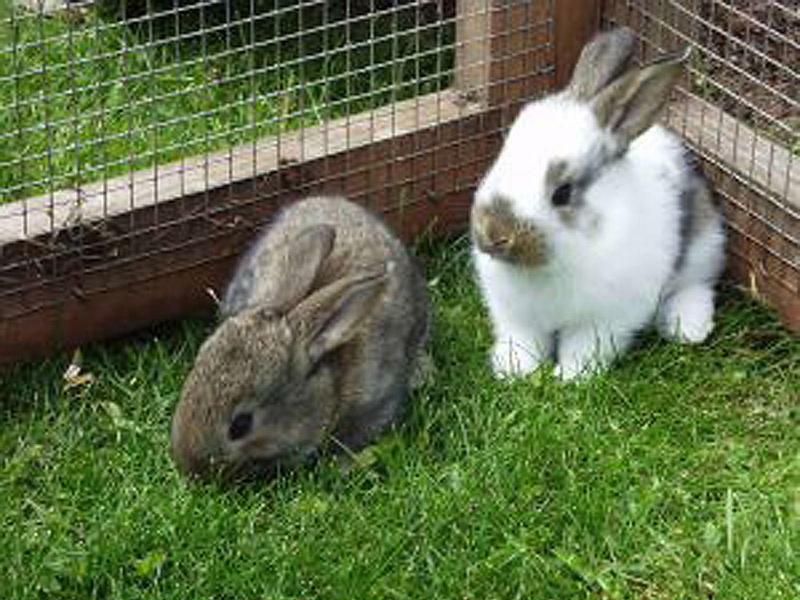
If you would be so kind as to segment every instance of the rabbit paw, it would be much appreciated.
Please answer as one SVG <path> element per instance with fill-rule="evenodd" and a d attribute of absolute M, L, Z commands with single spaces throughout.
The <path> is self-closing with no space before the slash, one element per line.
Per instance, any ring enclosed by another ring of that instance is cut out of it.
<path fill-rule="evenodd" d="M 713 328 L 713 290 L 706 286 L 691 286 L 678 291 L 669 298 L 660 310 L 659 319 L 659 329 L 664 337 L 684 343 L 701 343 L 707 338 Z"/>
<path fill-rule="evenodd" d="M 596 367 L 593 367 L 591 362 L 584 364 L 577 361 L 571 361 L 566 363 L 560 363 L 555 366 L 554 372 L 556 377 L 562 381 L 566 382 L 577 381 L 584 379 L 592 373 Z"/>
<path fill-rule="evenodd" d="M 523 376 L 536 370 L 541 363 L 541 360 L 538 354 L 521 344 L 513 340 L 507 340 L 495 343 L 491 356 L 492 369 L 496 378 L 500 379 L 504 379 Z"/>
<path fill-rule="evenodd" d="M 556 376 L 565 381 L 573 381 L 590 377 L 606 369 L 616 356 L 624 352 L 629 345 L 632 334 L 632 330 L 625 325 L 603 327 L 589 326 L 562 332 L 560 340 L 558 363 L 555 370 Z"/>

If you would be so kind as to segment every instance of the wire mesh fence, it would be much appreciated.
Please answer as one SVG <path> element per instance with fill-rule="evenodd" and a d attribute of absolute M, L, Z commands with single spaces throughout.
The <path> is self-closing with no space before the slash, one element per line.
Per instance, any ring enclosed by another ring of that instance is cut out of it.
<path fill-rule="evenodd" d="M 740 281 L 780 310 L 787 323 L 800 329 L 800 69 L 800 2 L 794 0 L 607 0 L 604 4 L 604 25 L 627 24 L 640 34 L 642 61 L 689 44 L 694 50 L 689 73 L 667 115 L 667 123 L 680 133 L 701 157 L 723 203 L 730 234 L 730 266 Z"/>
<path fill-rule="evenodd" d="M 493 157 L 514 105 L 553 86 L 553 0 L 520 3 L 514 7 L 490 1 L 365 0 L 345 3 L 316 0 L 148 0 L 141 2 L 48 3 L 0 0 L 0 330 L 0 357 L 29 354 L 45 340 L 52 346 L 105 336 L 209 304 L 204 289 L 217 286 L 244 245 L 279 206 L 299 196 L 320 192 L 344 193 L 373 207 L 406 233 L 419 233 L 438 224 L 464 220 L 471 190 Z M 125 324 L 113 322 L 122 313 L 129 319 Z"/>
<path fill-rule="evenodd" d="M 583 43 L 601 25 L 628 24 L 639 33 L 642 60 L 689 43 L 695 48 L 690 71 L 670 109 L 667 120 L 697 151 L 724 202 L 732 237 L 731 254 L 734 273 L 800 329 L 800 194 L 798 124 L 800 22 L 796 0 L 353 0 L 166 0 L 70 2 L 63 0 L 0 0 L 0 362 L 116 334 L 212 305 L 206 289 L 221 286 L 235 258 L 258 229 L 282 204 L 312 193 L 343 193 L 374 208 L 405 236 L 464 227 L 474 187 L 494 157 L 519 105 L 564 83 Z"/>

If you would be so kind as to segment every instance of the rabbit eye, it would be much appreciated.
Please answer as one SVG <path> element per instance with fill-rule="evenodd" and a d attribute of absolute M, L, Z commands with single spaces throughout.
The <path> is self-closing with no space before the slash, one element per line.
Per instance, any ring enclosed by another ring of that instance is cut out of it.
<path fill-rule="evenodd" d="M 572 192 L 572 185 L 569 183 L 564 183 L 556 188 L 552 195 L 551 200 L 552 204 L 557 207 L 562 207 L 570 203 Z"/>
<path fill-rule="evenodd" d="M 252 413 L 248 412 L 243 412 L 235 416 L 229 427 L 229 438 L 232 440 L 237 440 L 243 437 L 249 433 L 252 427 L 253 417 Z"/>

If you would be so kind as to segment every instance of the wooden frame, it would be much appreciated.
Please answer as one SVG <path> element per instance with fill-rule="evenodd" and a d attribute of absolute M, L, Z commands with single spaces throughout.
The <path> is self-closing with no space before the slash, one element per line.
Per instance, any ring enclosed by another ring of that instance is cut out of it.
<path fill-rule="evenodd" d="M 465 230 L 472 191 L 499 149 L 503 133 L 524 101 L 566 83 L 581 48 L 600 26 L 603 0 L 453 0 L 456 17 L 456 59 L 453 87 L 445 92 L 402 102 L 387 108 L 210 155 L 188 159 L 75 190 L 57 191 L 53 210 L 34 210 L 39 205 L 49 206 L 52 198 L 34 199 L 0 207 L 0 287 L 10 278 L 25 285 L 0 290 L 0 364 L 42 356 L 51 352 L 126 333 L 158 322 L 214 309 L 210 290 L 220 291 L 238 255 L 262 225 L 280 206 L 311 193 L 343 193 L 383 214 L 389 223 L 408 241 L 421 234 L 448 235 Z M 724 199 L 732 231 L 730 272 L 737 281 L 777 310 L 787 325 L 800 332 L 800 280 L 769 249 L 782 241 L 763 227 L 765 221 L 778 218 L 798 236 L 797 212 L 769 209 L 770 182 L 745 181 L 726 165 L 726 156 L 704 155 L 706 169 Z M 721 133 L 718 124 L 726 120 L 696 120 L 684 105 L 684 133 L 690 142 Z M 789 181 L 798 176 L 796 162 L 787 166 Z M 778 252 L 797 252 L 796 246 Z"/>
<path fill-rule="evenodd" d="M 342 193 L 379 211 L 407 241 L 420 234 L 447 235 L 465 230 L 473 188 L 498 151 L 503 131 L 522 102 L 553 87 L 556 78 L 555 48 L 575 55 L 591 29 L 586 20 L 564 19 L 553 21 L 548 2 L 536 0 L 456 0 L 456 60 L 453 89 L 293 134 L 264 140 L 213 155 L 192 158 L 77 189 L 57 191 L 55 195 L 0 207 L 0 276 L 25 285 L 0 291 L 0 364 L 28 359 L 128 332 L 154 323 L 214 309 L 210 289 L 219 291 L 243 247 L 279 207 L 302 196 L 317 193 Z M 555 0 L 556 11 L 574 10 L 588 3 L 577 0 Z"/>
<path fill-rule="evenodd" d="M 776 311 L 782 322 L 791 330 L 800 333 L 800 161 L 783 145 L 756 131 L 744 121 L 687 91 L 692 86 L 682 86 L 670 108 L 667 121 L 687 141 L 700 159 L 704 173 L 712 182 L 726 218 L 728 229 L 728 277 L 752 296 Z M 626 24 L 640 33 L 644 48 L 651 57 L 658 47 L 675 48 L 698 40 L 700 25 L 689 2 L 639 2 L 605 0 L 601 19 L 607 23 Z"/>

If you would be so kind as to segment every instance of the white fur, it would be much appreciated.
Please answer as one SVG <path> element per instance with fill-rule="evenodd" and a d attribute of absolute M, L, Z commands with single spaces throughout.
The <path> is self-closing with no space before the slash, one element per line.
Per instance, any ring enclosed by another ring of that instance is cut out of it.
<path fill-rule="evenodd" d="M 517 118 L 499 156 L 476 192 L 475 204 L 488 203 L 498 196 L 508 199 L 516 216 L 532 221 L 545 238 L 551 257 L 543 266 L 534 269 L 512 265 L 474 249 L 475 268 L 494 328 L 493 370 L 499 376 L 520 375 L 534 370 L 554 352 L 553 339 L 558 338 L 557 374 L 567 379 L 604 367 L 628 346 L 634 334 L 650 323 L 658 311 L 660 330 L 671 337 L 692 342 L 703 341 L 712 328 L 713 286 L 723 263 L 723 236 L 720 222 L 715 220 L 689 249 L 680 272 L 673 272 L 680 245 L 680 216 L 679 187 L 686 170 L 680 140 L 663 128 L 655 125 L 632 142 L 627 152 L 604 171 L 585 192 L 585 205 L 579 208 L 574 226 L 563 223 L 545 193 L 545 173 L 553 160 L 562 159 L 574 164 L 604 147 L 614 148 L 615 140 L 599 127 L 590 107 L 559 94 L 526 106 Z"/>

